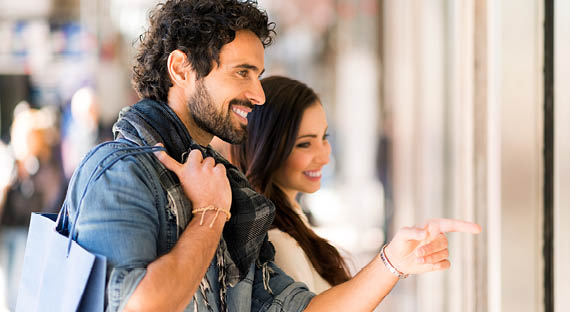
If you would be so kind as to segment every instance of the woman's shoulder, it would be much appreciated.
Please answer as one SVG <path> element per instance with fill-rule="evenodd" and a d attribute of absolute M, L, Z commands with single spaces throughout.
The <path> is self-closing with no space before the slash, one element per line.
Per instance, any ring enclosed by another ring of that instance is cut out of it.
<path fill-rule="evenodd" d="M 296 240 L 289 234 L 278 229 L 273 229 L 268 232 L 268 237 L 270 242 L 274 245 L 276 253 L 275 258 L 276 262 L 287 265 L 298 265 L 307 266 L 309 263 L 308 259 L 304 251 Z"/>
<path fill-rule="evenodd" d="M 273 243 L 276 249 L 280 247 L 286 247 L 297 248 L 302 251 L 301 247 L 299 245 L 295 239 L 289 234 L 276 228 L 275 228 L 268 231 L 268 236 L 269 240 Z"/>
<path fill-rule="evenodd" d="M 268 232 L 270 242 L 274 245 L 276 253 L 275 254 L 275 262 L 284 272 L 295 280 L 303 282 L 307 285 L 309 289 L 313 289 L 314 287 L 312 268 L 304 251 L 293 237 L 287 233 L 277 229 L 273 229 Z"/>

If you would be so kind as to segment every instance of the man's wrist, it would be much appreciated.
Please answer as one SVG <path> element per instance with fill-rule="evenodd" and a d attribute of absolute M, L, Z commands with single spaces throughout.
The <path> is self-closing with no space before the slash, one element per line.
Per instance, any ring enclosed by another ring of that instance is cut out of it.
<path fill-rule="evenodd" d="M 231 215 L 230 211 L 217 207 L 213 205 L 208 205 L 198 208 L 193 208 L 192 213 L 197 220 L 199 220 L 199 225 L 201 226 L 205 224 L 208 224 L 210 228 L 219 223 L 223 224 L 231 219 Z"/>

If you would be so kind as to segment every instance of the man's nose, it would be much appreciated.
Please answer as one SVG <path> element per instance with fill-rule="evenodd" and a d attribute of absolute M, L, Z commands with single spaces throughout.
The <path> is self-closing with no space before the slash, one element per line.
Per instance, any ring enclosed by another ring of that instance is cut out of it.
<path fill-rule="evenodd" d="M 247 91 L 245 95 L 246 97 L 252 104 L 257 105 L 263 105 L 265 102 L 265 95 L 262 87 L 261 82 L 259 79 L 255 79 L 252 83 L 250 87 Z"/>

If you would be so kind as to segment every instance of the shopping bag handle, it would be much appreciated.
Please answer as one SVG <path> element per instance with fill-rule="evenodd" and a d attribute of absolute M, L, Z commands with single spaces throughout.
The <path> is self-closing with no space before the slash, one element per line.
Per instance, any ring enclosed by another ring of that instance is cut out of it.
<path fill-rule="evenodd" d="M 70 252 L 72 241 L 76 237 L 75 229 L 82 204 L 90 184 L 95 182 L 104 172 L 121 159 L 131 156 L 142 154 L 151 153 L 158 151 L 166 151 L 165 147 L 157 146 L 134 146 L 132 147 L 124 147 L 110 152 L 103 157 L 92 172 L 83 190 L 78 206 L 68 237 L 68 243 L 66 257 L 68 257 Z M 117 152 L 122 152 L 124 151 L 132 151 L 132 152 L 121 155 L 112 160 L 100 170 L 96 169 Z M 107 144 L 102 144 L 92 151 L 87 157 L 89 157 L 97 150 Z M 64 215 L 68 213 L 66 204 L 64 204 Z M 55 226 L 59 226 L 60 220 L 60 216 L 59 216 Z M 66 220 L 61 220 L 61 222 L 69 222 Z"/>
<path fill-rule="evenodd" d="M 55 223 L 56 225 L 55 230 L 61 234 L 67 236 L 69 232 L 68 225 L 69 224 L 68 217 L 69 216 L 67 202 L 68 198 L 67 196 L 59 213 Z M 117 143 L 117 141 L 109 141 L 101 143 L 94 148 L 85 156 L 76 171 L 81 171 L 87 160 L 100 149 L 108 145 Z M 125 140 L 124 143 L 131 145 L 134 147 L 135 145 L 129 141 Z"/>
<path fill-rule="evenodd" d="M 68 209 L 67 201 L 69 200 L 67 196 L 59 213 L 55 223 L 56 224 L 55 231 L 56 231 L 65 236 L 68 236 L 69 232 L 68 226 L 69 222 L 68 217 L 69 216 Z M 84 161 L 81 162 L 77 170 L 78 171 L 82 170 L 82 169 L 85 164 L 87 159 L 88 159 L 101 148 L 107 145 L 112 144 L 117 142 L 115 141 L 107 141 L 97 146 L 93 149 L 84 157 Z"/>

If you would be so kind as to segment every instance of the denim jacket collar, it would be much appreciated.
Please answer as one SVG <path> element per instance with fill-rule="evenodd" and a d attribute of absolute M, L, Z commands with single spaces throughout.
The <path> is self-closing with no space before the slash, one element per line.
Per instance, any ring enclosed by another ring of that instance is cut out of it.
<path fill-rule="evenodd" d="M 184 162 L 183 156 L 190 148 L 194 143 L 189 134 L 185 126 L 176 114 L 168 105 L 147 99 L 143 99 L 134 105 L 123 109 L 119 114 L 119 118 L 113 129 L 115 136 L 121 135 L 136 140 L 142 140 L 146 146 L 152 144 L 146 140 L 151 140 L 163 143 L 166 149 L 168 154 L 179 162 Z"/>

